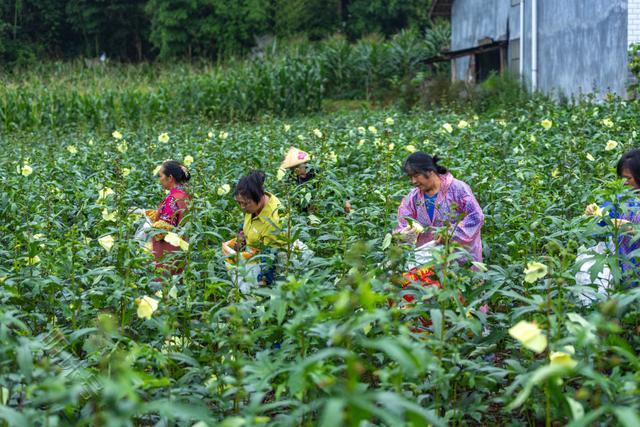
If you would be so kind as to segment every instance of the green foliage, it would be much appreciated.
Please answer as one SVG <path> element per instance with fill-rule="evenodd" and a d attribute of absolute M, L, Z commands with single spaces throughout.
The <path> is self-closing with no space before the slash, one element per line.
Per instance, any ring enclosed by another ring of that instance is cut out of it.
<path fill-rule="evenodd" d="M 59 66 L 56 75 L 62 79 L 42 80 L 37 72 L 30 75 L 20 75 L 27 80 L 17 85 L 9 84 L 0 89 L 0 129 L 11 129 L 37 127 L 55 124 L 59 126 L 78 124 L 85 126 L 110 126 L 114 123 L 125 122 L 136 124 L 151 120 L 180 117 L 200 117 L 218 120 L 247 120 L 267 113 L 288 115 L 318 110 L 321 105 L 323 86 L 318 63 L 308 58 L 302 62 L 291 56 L 263 62 L 259 61 L 242 63 L 226 67 L 200 69 L 184 65 L 171 68 L 159 73 L 144 67 L 121 67 L 109 74 L 100 70 L 94 71 L 67 64 Z"/>
<path fill-rule="evenodd" d="M 247 54 L 261 37 L 274 36 L 280 38 L 305 37 L 315 42 L 338 32 L 346 35 L 353 41 L 371 33 L 378 33 L 389 36 L 407 27 L 423 31 L 430 24 L 427 15 L 430 2 L 426 0 L 397 1 L 331 0 L 134 0 L 8 0 L 0 3 L 0 63 L 21 67 L 31 65 L 38 60 L 57 58 L 98 57 L 103 51 L 112 59 L 140 61 L 156 58 L 194 58 L 218 60 Z"/>
<path fill-rule="evenodd" d="M 431 0 L 353 0 L 347 2 L 348 19 L 345 28 L 345 32 L 354 39 L 359 38 L 367 34 L 376 33 L 389 35 L 394 34 L 405 28 L 421 30 L 426 28 L 429 22 L 428 10 L 430 10 Z"/>
<path fill-rule="evenodd" d="M 283 119 L 269 116 L 253 124 L 217 122 L 202 116 L 163 116 L 160 122 L 143 115 L 134 125 L 125 115 L 111 116 L 116 99 L 96 105 L 96 113 L 112 120 L 102 128 L 65 123 L 63 103 L 55 120 L 29 130 L 20 125 L 1 131 L 0 260 L 0 422 L 9 425 L 191 425 L 200 421 L 213 425 L 383 425 L 512 424 L 635 425 L 638 417 L 638 339 L 640 293 L 622 281 L 615 254 L 604 254 L 596 260 L 613 268 L 614 286 L 604 295 L 595 295 L 596 285 L 578 286 L 574 280 L 576 251 L 620 230 L 609 219 L 603 228 L 581 214 L 588 203 L 616 200 L 623 187 L 612 169 L 623 150 L 633 147 L 640 104 L 616 102 L 562 106 L 535 98 L 502 110 L 447 110 L 405 113 L 394 110 L 364 111 Z M 484 210 L 485 263 L 472 271 L 454 261 L 458 254 L 445 229 L 441 231 L 445 242 L 433 265 L 441 287 L 399 286 L 409 248 L 385 237 L 394 225 L 394 209 L 411 186 L 399 168 L 412 146 L 442 157 L 444 166 L 470 185 Z M 216 189 L 257 166 L 267 171 L 267 189 L 280 197 L 287 215 L 286 234 L 301 238 L 316 254 L 306 265 L 288 257 L 287 270 L 272 287 L 256 288 L 251 295 L 241 295 L 224 268 L 219 244 L 233 235 L 241 213 L 230 194 L 218 195 Z M 152 177 L 153 168 L 165 158 L 181 159 L 194 157 L 189 192 L 194 196 L 183 232 L 189 237 L 188 266 L 181 278 L 159 281 L 150 257 L 132 238 L 138 224 L 128 209 L 155 206 L 164 194 Z M 277 167 L 290 144 L 310 152 L 318 172 L 311 188 L 276 180 Z M 536 321 L 549 346 L 536 355 L 508 335 L 508 329 L 521 320 Z M 243 77 L 278 103 L 302 91 L 274 98 L 272 78 L 289 74 L 301 64 L 281 63 L 280 74 L 267 67 Z M 112 88 L 139 77 L 140 96 L 169 90 L 162 80 L 122 69 L 121 81 L 110 75 Z M 207 76 L 182 80 L 170 75 L 175 86 L 192 85 L 191 98 L 209 97 Z M 135 300 L 145 295 L 157 297 L 159 308 L 148 321 L 137 317 Z M 32 87 L 31 112 L 36 117 L 51 89 L 44 84 Z M 545 264 L 547 273 L 532 283 L 526 282 L 524 270 L 532 260 Z M 551 364 L 552 351 L 570 353 L 576 367 Z M 250 95 L 236 81 L 233 91 L 215 102 Z M 99 99 L 107 81 L 96 78 L 97 85 L 82 88 Z M 425 332 L 414 332 L 419 315 L 432 320 Z M 577 296 L 587 291 L 596 297 L 594 305 L 583 306 Z M 108 252 L 97 241 L 104 235 L 114 236 L 115 244 Z M 404 295 L 415 296 L 416 305 L 390 306 Z M 169 108 L 149 97 L 145 109 Z M 112 135 L 114 129 L 125 135 L 127 150 Z M 97 193 L 106 186 L 115 193 L 100 201 Z M 312 205 L 314 217 L 297 209 L 304 202 Z M 347 216 L 341 207 L 348 197 L 354 209 Z M 115 223 L 104 218 L 103 210 L 117 213 Z M 168 143 L 157 140 L 164 131 L 169 135 Z M 608 139 L 619 143 L 607 150 Z M 27 164 L 33 173 L 21 174 Z"/>
<path fill-rule="evenodd" d="M 628 87 L 629 95 L 637 98 L 640 85 L 640 43 L 634 43 L 629 48 L 629 58 L 628 67 L 633 77 L 633 81 L 629 83 Z"/>
<path fill-rule="evenodd" d="M 393 102 L 398 99 L 408 110 L 417 103 L 429 74 L 424 72 L 424 61 L 437 53 L 449 34 L 449 25 L 439 24 L 424 36 L 413 30 L 401 32 L 387 42 L 380 36 L 371 36 L 351 45 L 344 36 L 335 36 L 317 44 L 298 42 L 279 44 L 277 40 L 266 43 L 253 59 L 241 61 L 233 60 L 214 67 L 205 62 L 197 65 L 177 64 L 154 68 L 144 64 L 136 66 L 108 65 L 88 68 L 76 63 L 52 64 L 0 76 L 6 84 L 0 87 L 0 128 L 8 129 L 41 126 L 47 124 L 84 124 L 92 126 L 104 126 L 114 122 L 137 123 L 169 117 L 186 117 L 201 116 L 217 120 L 243 120 L 256 118 L 266 113 L 287 115 L 319 110 L 323 98 L 344 99 L 361 99 Z M 181 38 L 187 37 L 182 24 L 177 26 Z M 159 6 L 158 13 L 165 13 Z"/>

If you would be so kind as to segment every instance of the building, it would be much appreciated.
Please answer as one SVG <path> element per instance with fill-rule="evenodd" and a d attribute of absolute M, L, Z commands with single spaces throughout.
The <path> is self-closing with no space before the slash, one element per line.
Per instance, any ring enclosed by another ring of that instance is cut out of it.
<path fill-rule="evenodd" d="M 451 49 L 443 54 L 451 63 L 452 79 L 476 83 L 485 79 L 492 72 L 510 71 L 521 76 L 527 87 L 556 96 L 574 97 L 592 93 L 601 98 L 609 92 L 624 96 L 630 75 L 627 68 L 629 44 L 640 42 L 640 0 L 432 0 L 431 17 L 450 19 L 452 32 Z"/>

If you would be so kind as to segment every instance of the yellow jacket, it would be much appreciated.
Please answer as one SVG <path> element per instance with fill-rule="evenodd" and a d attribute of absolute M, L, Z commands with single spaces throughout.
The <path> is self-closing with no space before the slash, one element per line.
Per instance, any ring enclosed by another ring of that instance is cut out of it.
<path fill-rule="evenodd" d="M 247 212 L 244 217 L 243 231 L 245 236 L 247 246 L 254 248 L 260 249 L 265 246 L 283 246 L 286 242 L 281 233 L 279 210 L 281 206 L 280 202 L 277 197 L 268 192 L 264 192 L 270 199 L 258 215 L 254 217 Z"/>

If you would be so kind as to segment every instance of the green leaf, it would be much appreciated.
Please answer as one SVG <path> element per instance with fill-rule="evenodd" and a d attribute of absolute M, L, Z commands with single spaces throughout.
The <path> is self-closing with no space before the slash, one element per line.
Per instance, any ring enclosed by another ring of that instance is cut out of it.
<path fill-rule="evenodd" d="M 320 427 L 339 427 L 343 425 L 344 412 L 345 402 L 341 399 L 335 399 L 329 399 L 325 405 L 320 423 Z"/>
<path fill-rule="evenodd" d="M 566 396 L 567 403 L 568 403 L 571 410 L 572 416 L 574 420 L 578 420 L 584 417 L 584 409 L 582 405 L 582 404 L 568 396 Z"/>
<path fill-rule="evenodd" d="M 0 405 L 0 419 L 1 419 L 7 422 L 9 426 L 16 427 L 28 427 L 31 425 L 26 417 L 20 413 L 13 409 L 3 405 Z"/>
<path fill-rule="evenodd" d="M 640 418 L 637 412 L 633 408 L 629 407 L 615 407 L 613 411 L 617 418 L 620 423 L 625 427 L 636 427 L 640 426 Z"/>
<path fill-rule="evenodd" d="M 558 376 L 571 371 L 571 369 L 565 366 L 551 365 L 544 365 L 533 372 L 526 383 L 522 391 L 518 395 L 514 401 L 508 405 L 506 409 L 510 411 L 522 405 L 526 400 L 532 391 L 533 387 L 550 378 Z"/>

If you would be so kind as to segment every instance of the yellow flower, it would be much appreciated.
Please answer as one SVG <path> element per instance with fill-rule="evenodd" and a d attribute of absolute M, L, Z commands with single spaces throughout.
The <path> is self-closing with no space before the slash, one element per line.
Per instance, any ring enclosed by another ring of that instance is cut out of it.
<path fill-rule="evenodd" d="M 168 133 L 164 132 L 166 133 L 161 133 L 158 137 L 158 142 L 162 143 L 166 143 L 169 142 L 169 138 L 170 140 Z"/>
<path fill-rule="evenodd" d="M 550 129 L 552 127 L 553 123 L 553 122 L 547 119 L 545 119 L 541 121 L 541 126 L 546 130 Z"/>
<path fill-rule="evenodd" d="M 585 210 L 585 215 L 588 216 L 595 216 L 599 217 L 603 216 L 603 210 L 598 204 L 594 203 L 592 203 L 587 206 Z"/>
<path fill-rule="evenodd" d="M 409 152 L 409 153 L 413 153 L 418 150 L 416 148 L 414 145 L 407 145 L 406 147 L 405 145 L 405 150 Z"/>
<path fill-rule="evenodd" d="M 602 124 L 605 126 L 610 128 L 614 126 L 614 124 L 612 120 L 608 118 L 606 118 L 602 120 Z"/>
<path fill-rule="evenodd" d="M 158 301 L 148 296 L 145 296 L 140 299 L 136 300 L 137 306 L 138 304 L 137 313 L 138 317 L 142 319 L 150 319 L 153 314 L 158 308 Z"/>
<path fill-rule="evenodd" d="M 463 129 L 469 126 L 469 123 L 464 120 L 460 120 L 458 124 L 458 128 Z"/>
<path fill-rule="evenodd" d="M 152 173 L 153 175 L 154 176 L 158 175 L 159 171 L 160 172 L 162 165 L 159 165 L 155 167 Z"/>
<path fill-rule="evenodd" d="M 362 127 L 358 127 L 357 130 L 360 135 L 364 135 L 366 133 L 366 129 L 365 128 L 361 126 Z"/>
<path fill-rule="evenodd" d="M 20 170 L 20 172 L 21 174 L 26 177 L 32 174 L 33 172 L 33 171 L 32 167 L 26 164 L 25 165 L 24 164 Z"/>
<path fill-rule="evenodd" d="M 112 134 L 113 138 L 116 138 L 114 139 L 119 140 L 123 138 L 123 136 L 119 131 L 115 130 Z"/>
<path fill-rule="evenodd" d="M 221 131 L 219 135 L 222 140 L 226 140 L 228 137 L 228 132 L 224 131 L 222 133 Z"/>
<path fill-rule="evenodd" d="M 88 141 L 88 145 L 90 146 L 93 146 L 94 145 L 94 141 L 95 140 L 91 139 Z"/>
<path fill-rule="evenodd" d="M 304 136 L 300 134 L 298 136 L 297 134 L 297 139 L 301 141 L 304 140 Z"/>
<path fill-rule="evenodd" d="M 69 145 L 71 146 L 67 146 L 67 151 L 72 154 L 77 154 L 78 152 L 77 148 L 73 145 Z"/>
<path fill-rule="evenodd" d="M 168 294 L 169 297 L 175 299 L 177 298 L 178 290 L 174 284 L 169 291 Z"/>
<path fill-rule="evenodd" d="M 442 125 L 442 127 L 447 133 L 451 133 L 453 132 L 453 128 L 451 124 L 447 123 L 446 123 Z"/>
<path fill-rule="evenodd" d="M 508 124 L 507 123 L 506 120 L 502 119 L 501 119 L 497 121 L 498 124 L 504 127 Z"/>
<path fill-rule="evenodd" d="M 378 134 L 377 133 L 377 129 L 373 126 L 369 126 L 368 129 L 368 131 L 374 135 Z"/>
<path fill-rule="evenodd" d="M 388 125 L 393 125 L 395 122 L 393 118 L 389 117 L 385 119 L 385 123 Z"/>
<path fill-rule="evenodd" d="M 605 150 L 608 151 L 614 150 L 617 146 L 618 144 L 619 143 L 613 140 L 608 140 L 605 147 Z"/>
<path fill-rule="evenodd" d="M 231 187 L 230 186 L 229 184 L 224 184 L 217 188 L 217 193 L 219 196 L 223 196 L 230 192 Z"/>
<path fill-rule="evenodd" d="M 547 266 L 541 263 L 537 262 L 529 262 L 526 269 L 524 270 L 525 276 L 525 281 L 529 283 L 533 283 L 533 282 L 546 276 L 548 272 Z"/>
<path fill-rule="evenodd" d="M 117 150 L 121 153 L 125 153 L 128 149 L 128 145 L 126 141 L 122 141 L 121 143 L 116 146 Z"/>
<path fill-rule="evenodd" d="M 100 189 L 98 193 L 99 193 L 98 201 L 106 199 L 109 196 L 115 194 L 115 193 L 112 189 L 108 187 L 103 187 L 105 188 Z"/>
<path fill-rule="evenodd" d="M 164 298 L 163 297 L 163 293 L 162 290 L 157 290 L 159 291 L 156 291 L 154 295 L 160 299 Z"/>
<path fill-rule="evenodd" d="M 44 238 L 45 237 L 44 234 L 38 233 L 37 233 L 33 235 L 33 239 L 36 240 L 40 240 Z"/>
<path fill-rule="evenodd" d="M 27 259 L 27 265 L 31 265 L 32 266 L 37 264 L 41 262 L 41 261 L 38 255 L 33 256 L 35 257 L 31 257 Z"/>
<path fill-rule="evenodd" d="M 113 246 L 115 240 L 114 240 L 113 236 L 109 235 L 105 235 L 107 236 L 100 237 L 98 240 L 99 244 L 108 252 L 110 251 Z"/>
<path fill-rule="evenodd" d="M 189 248 L 189 244 L 177 234 L 172 232 L 169 232 L 165 235 L 164 240 L 174 246 L 179 247 L 184 251 L 187 251 Z"/>
<path fill-rule="evenodd" d="M 319 138 L 322 138 L 323 136 L 322 132 L 318 129 L 317 128 L 313 130 L 314 135 Z"/>
<path fill-rule="evenodd" d="M 207 133 L 208 138 L 212 138 L 214 137 L 214 133 L 210 131 L 209 130 L 208 135 Z"/>
<path fill-rule="evenodd" d="M 561 366 L 565 366 L 570 368 L 574 368 L 578 363 L 578 362 L 574 360 L 568 352 L 559 351 L 557 352 L 551 352 L 549 357 L 551 365 Z"/>
<path fill-rule="evenodd" d="M 183 164 L 188 167 L 189 166 L 195 161 L 191 155 L 187 155 L 187 157 L 186 155 L 183 161 Z"/>
<path fill-rule="evenodd" d="M 360 139 L 357 144 L 357 145 L 359 148 L 363 146 L 365 142 L 365 140 L 364 139 Z"/>
<path fill-rule="evenodd" d="M 132 171 L 128 168 L 123 168 L 122 171 L 122 175 L 123 177 L 127 177 L 130 173 Z"/>
<path fill-rule="evenodd" d="M 395 148 L 395 144 L 393 143 L 389 143 L 387 148 L 389 148 L 387 149 L 391 151 Z"/>
<path fill-rule="evenodd" d="M 508 330 L 508 333 L 525 347 L 537 353 L 541 353 L 547 347 L 547 338 L 541 332 L 536 323 L 522 320 Z"/>
<path fill-rule="evenodd" d="M 329 154 L 329 158 L 333 163 L 337 162 L 338 158 L 336 153 L 333 151 L 332 150 Z"/>
<path fill-rule="evenodd" d="M 284 130 L 285 132 L 289 132 L 291 128 L 292 127 L 288 124 L 285 124 L 284 126 Z"/>
<path fill-rule="evenodd" d="M 590 161 L 595 161 L 595 158 L 589 153 L 587 153 L 586 158 Z"/>
<path fill-rule="evenodd" d="M 107 208 L 104 208 L 102 212 L 102 216 L 103 220 L 108 221 L 115 222 L 116 220 L 116 215 L 117 211 L 116 211 L 109 213 Z"/>
<path fill-rule="evenodd" d="M 284 169 L 279 168 L 277 172 L 277 180 L 280 181 L 283 179 L 286 173 Z"/>

